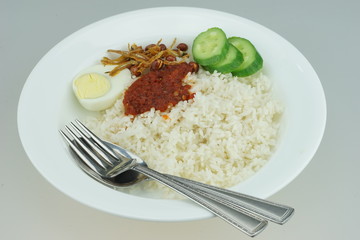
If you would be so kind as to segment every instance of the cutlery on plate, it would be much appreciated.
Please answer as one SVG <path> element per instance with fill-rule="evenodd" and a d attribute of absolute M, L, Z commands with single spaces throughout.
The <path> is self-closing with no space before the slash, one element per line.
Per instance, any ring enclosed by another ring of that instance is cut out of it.
<path fill-rule="evenodd" d="M 280 224 L 284 223 L 292 216 L 294 209 L 290 207 L 228 190 L 186 179 L 170 175 L 159 173 L 147 167 L 146 163 L 140 158 L 134 154 L 114 144 L 102 140 L 96 136 L 78 120 L 75 120 L 76 124 L 71 122 L 71 127 L 65 125 L 66 131 L 70 137 L 60 129 L 60 132 L 69 145 L 73 152 L 77 157 L 78 163 L 83 170 L 89 175 L 98 181 L 112 188 L 134 184 L 148 177 L 158 181 L 187 197 L 205 208 L 250 236 L 254 236 L 261 232 L 267 225 L 267 220 Z M 109 180 L 115 177 L 118 179 L 116 183 Z"/>

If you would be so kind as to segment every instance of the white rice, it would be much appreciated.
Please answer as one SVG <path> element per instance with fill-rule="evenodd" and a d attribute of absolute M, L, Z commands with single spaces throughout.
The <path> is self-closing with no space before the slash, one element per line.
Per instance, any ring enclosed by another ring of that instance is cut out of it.
<path fill-rule="evenodd" d="M 271 82 L 264 74 L 260 73 L 248 78 L 242 78 L 232 77 L 231 74 L 210 73 L 200 69 L 199 73 L 189 75 L 186 81 L 194 86 L 190 90 L 196 93 L 195 98 L 188 101 L 180 102 L 168 112 L 164 113 L 152 110 L 134 118 L 124 115 L 123 94 L 113 107 L 105 111 L 101 118 L 91 119 L 86 123 L 98 136 L 121 146 L 140 156 L 151 168 L 160 172 L 179 176 L 222 187 L 231 187 L 250 177 L 268 161 L 276 146 L 279 127 L 279 117 L 282 111 L 281 105 L 274 97 L 271 90 Z M 159 188 L 157 184 L 148 182 L 146 187 Z M 170 119 L 161 117 L 166 114 Z"/>

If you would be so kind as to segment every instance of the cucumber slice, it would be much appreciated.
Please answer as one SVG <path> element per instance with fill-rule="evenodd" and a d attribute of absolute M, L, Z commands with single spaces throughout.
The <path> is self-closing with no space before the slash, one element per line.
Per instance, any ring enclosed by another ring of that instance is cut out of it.
<path fill-rule="evenodd" d="M 214 72 L 215 70 L 222 73 L 229 73 L 236 69 L 244 61 L 242 53 L 238 50 L 234 46 L 230 44 L 229 49 L 224 59 L 220 62 L 214 65 L 205 66 L 205 69 L 209 71 L 210 72 Z"/>
<path fill-rule="evenodd" d="M 248 40 L 244 38 L 236 37 L 232 37 L 228 39 L 228 40 L 231 44 L 237 48 L 243 55 L 244 59 L 243 63 L 231 72 L 234 76 L 245 77 L 253 74 L 260 70 L 263 66 L 263 60 L 259 53 L 257 51 L 253 44 Z"/>
<path fill-rule="evenodd" d="M 201 33 L 194 39 L 192 51 L 193 55 L 195 61 L 201 65 L 205 66 L 212 65 L 216 64 L 224 59 L 228 51 L 230 45 L 225 34 L 222 29 L 214 27 L 209 29 L 206 31 Z"/>

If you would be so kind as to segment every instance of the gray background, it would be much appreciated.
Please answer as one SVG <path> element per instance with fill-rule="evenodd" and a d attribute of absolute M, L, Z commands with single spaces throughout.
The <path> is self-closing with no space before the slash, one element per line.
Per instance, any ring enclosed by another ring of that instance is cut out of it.
<path fill-rule="evenodd" d="M 145 239 L 222 239 L 251 239 L 216 218 L 191 222 L 169 223 L 149 222 L 126 219 L 104 213 L 80 204 L 61 193 L 49 184 L 32 165 L 23 151 L 17 132 L 16 115 L 18 99 L 27 77 L 40 58 L 57 43 L 70 34 L 87 25 L 103 18 L 123 12 L 142 8 L 162 6 L 189 6 L 204 7 L 233 13 L 259 23 L 278 33 L 297 47 L 315 68 L 323 85 L 327 99 L 328 111 L 327 128 L 319 149 L 309 166 L 288 186 L 269 199 L 286 203 L 296 208 L 296 214 L 284 227 L 272 224 L 255 239 L 359 239 L 358 234 L 360 191 L 359 186 L 360 178 L 358 172 L 360 168 L 359 150 L 360 142 L 358 137 L 360 120 L 359 99 L 360 80 L 359 76 L 360 32 L 359 1 L 257 1 L 253 0 L 241 1 L 234 0 L 208 1 L 119 1 L 90 1 L 22 1 L 0 0 L 0 90 L 1 123 L 0 194 L 0 239 Z M 134 26 L 134 30 L 141 31 L 142 26 Z"/>

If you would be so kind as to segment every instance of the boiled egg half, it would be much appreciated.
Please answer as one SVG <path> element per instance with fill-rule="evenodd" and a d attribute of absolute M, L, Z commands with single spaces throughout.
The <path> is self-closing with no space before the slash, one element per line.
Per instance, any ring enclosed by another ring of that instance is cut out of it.
<path fill-rule="evenodd" d="M 86 109 L 92 111 L 99 111 L 104 110 L 112 106 L 132 80 L 130 71 L 127 69 L 122 70 L 121 72 L 114 76 L 110 76 L 108 73 L 115 67 L 113 66 L 96 65 L 85 69 L 76 75 L 73 81 L 72 87 L 75 94 L 80 104 Z"/>

